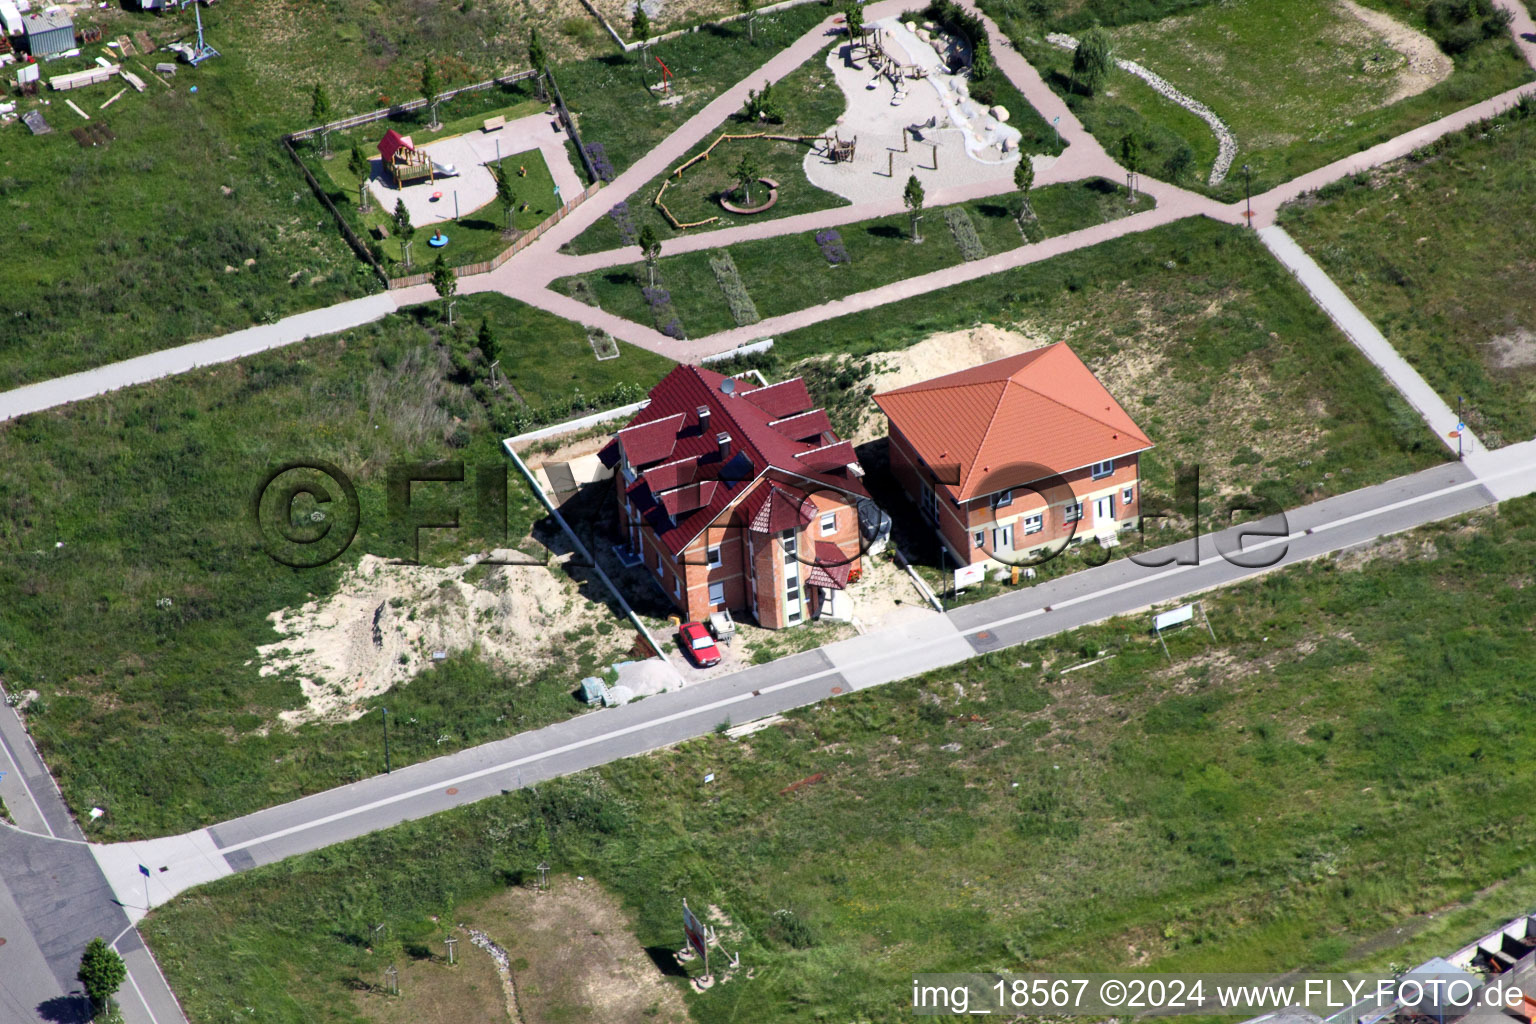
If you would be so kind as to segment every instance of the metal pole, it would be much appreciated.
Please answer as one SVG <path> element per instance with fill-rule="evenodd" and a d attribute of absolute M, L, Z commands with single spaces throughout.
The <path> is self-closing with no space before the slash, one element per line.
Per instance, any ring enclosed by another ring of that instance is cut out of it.
<path fill-rule="evenodd" d="M 381 708 L 383 726 L 384 750 L 386 761 L 386 774 L 391 774 L 388 730 L 387 719 L 388 713 L 387 708 Z"/>
<path fill-rule="evenodd" d="M 1458 461 L 1462 460 L 1463 456 L 1462 434 L 1464 427 L 1464 419 L 1463 410 L 1464 396 L 1458 396 L 1458 416 L 1457 431 L 1458 453 Z"/>
<path fill-rule="evenodd" d="M 455 221 L 459 218 L 460 214 L 459 209 L 459 205 L 456 188 L 453 193 L 454 197 L 455 211 Z"/>
<path fill-rule="evenodd" d="M 1243 169 L 1245 176 L 1245 192 L 1246 214 L 1247 227 L 1253 228 L 1252 220 L 1251 199 L 1251 168 L 1249 164 L 1244 164 Z"/>

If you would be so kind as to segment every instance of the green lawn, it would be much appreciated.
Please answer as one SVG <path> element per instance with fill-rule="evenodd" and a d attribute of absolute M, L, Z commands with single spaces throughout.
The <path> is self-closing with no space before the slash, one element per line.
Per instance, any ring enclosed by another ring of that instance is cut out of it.
<path fill-rule="evenodd" d="M 1458 396 L 1466 396 L 1468 425 L 1490 446 L 1536 436 L 1536 299 L 1528 286 L 1536 250 L 1522 214 L 1536 195 L 1536 117 L 1536 105 L 1526 104 L 1497 121 L 1479 125 L 1411 157 L 1308 196 L 1282 210 L 1281 221 L 1444 399 L 1454 404 Z"/>
<path fill-rule="evenodd" d="M 1422 423 L 1249 232 L 1201 219 L 1190 219 L 983 279 L 778 335 L 768 374 L 809 357 L 837 354 L 863 356 L 901 349 L 933 334 L 989 323 L 1012 328 L 1040 341 L 1068 341 L 1158 446 L 1141 457 L 1142 476 L 1153 491 L 1171 497 L 1176 464 L 1199 465 L 1206 498 L 1256 492 L 1289 507 L 1436 464 L 1446 456 Z"/>
<path fill-rule="evenodd" d="M 1113 31 L 1115 57 L 1135 60 L 1212 109 L 1236 134 L 1239 152 L 1223 185 L 1205 188 L 1216 145 L 1209 126 L 1117 68 L 1094 96 L 1073 90 L 1070 77 L 1071 54 L 1043 42 L 1045 25 L 1010 5 L 984 4 L 1021 50 L 1113 153 L 1128 132 L 1142 136 L 1146 172 L 1169 179 L 1183 163 L 1182 183 L 1233 202 L 1244 194 L 1243 164 L 1251 166 L 1254 191 L 1260 191 L 1529 80 L 1533 76 L 1505 33 L 1453 54 L 1452 76 L 1418 95 L 1391 102 L 1399 56 L 1382 42 L 1382 37 L 1325 0 L 1238 0 L 1200 6 L 1186 14 L 1158 21 L 1136 20 Z M 1370 0 L 1366 4 L 1423 31 L 1425 2 Z"/>
<path fill-rule="evenodd" d="M 814 232 L 746 242 L 730 247 L 731 255 L 762 318 L 776 316 L 962 262 L 962 254 L 945 219 L 945 207 L 923 213 L 923 243 L 912 244 L 908 216 L 900 215 L 859 222 L 837 229 L 852 262 L 833 266 L 823 255 Z M 1043 187 L 1030 193 L 1038 221 L 1029 231 L 1034 240 L 1113 220 L 1152 207 L 1151 199 L 1141 194 L 1133 204 L 1123 187 L 1101 179 Z M 660 260 L 660 277 L 688 334 L 698 337 L 737 326 L 709 264 L 710 252 L 698 251 Z M 603 309 L 644 324 L 652 321 L 641 287 L 648 279 L 643 263 L 586 275 L 585 280 Z M 988 255 L 1007 251 L 1025 244 L 1016 221 L 1016 199 L 1000 198 L 961 203 Z M 572 279 L 564 279 L 555 286 L 570 291 Z"/>
<path fill-rule="evenodd" d="M 1139 615 L 789 714 L 785 723 L 734 743 L 718 735 L 433 817 L 199 888 L 150 915 L 145 933 L 192 1020 L 217 1020 L 246 1005 L 260 1022 L 351 1021 L 349 990 L 371 984 L 400 947 L 435 942 L 444 916 L 531 877 L 545 834 L 553 870 L 596 879 L 621 897 L 643 944 L 662 959 L 682 944 L 679 904 L 720 907 L 733 923 L 718 930 L 753 973 L 687 998 L 697 1022 L 907 1020 L 911 972 L 1004 970 L 1280 971 L 1378 967 L 1450 951 L 1536 899 L 1528 810 L 1536 796 L 1536 739 L 1518 725 L 1536 634 L 1498 624 L 1530 622 L 1536 607 L 1526 567 L 1536 556 L 1536 505 L 1527 500 L 1392 539 L 1375 550 L 1297 567 L 1206 598 L 1216 639 L 1194 629 L 1169 637 L 1170 664 Z M 1386 932 L 1433 910 L 1438 919 L 1406 946 Z M 367 928 L 388 922 L 388 939 L 370 951 Z M 1062 672 L 1103 652 L 1115 657 L 1089 669 Z M 698 779 L 715 774 L 705 799 Z"/>
<path fill-rule="evenodd" d="M 323 185 L 329 180 L 331 200 L 341 209 L 362 237 L 377 241 L 374 229 L 383 226 L 389 235 L 379 243 L 383 262 L 392 273 L 407 273 L 402 263 L 402 239 L 393 222 L 393 208 L 383 209 L 370 192 L 368 213 L 357 212 L 359 176 L 349 170 L 350 150 L 355 142 L 365 159 L 377 155 L 376 144 L 384 129 L 375 125 L 350 134 L 337 133 L 331 141 L 332 157 L 324 160 L 314 145 L 299 143 L 300 151 Z M 426 263 L 431 258 L 424 239 L 440 226 L 451 238 L 446 257 L 450 265 L 460 266 L 491 259 L 512 244 L 503 234 L 505 215 L 499 200 L 477 210 L 461 210 L 460 219 L 415 225 L 412 255 L 414 263 Z M 553 177 L 540 149 L 504 155 L 499 168 L 508 176 L 519 203 L 512 222 L 519 231 L 529 230 L 553 214 L 559 208 L 553 192 Z M 453 179 L 443 179 L 443 200 L 450 211 Z"/>
<path fill-rule="evenodd" d="M 281 728 L 275 715 L 303 703 L 293 679 L 260 675 L 255 648 L 278 639 L 265 616 L 335 589 L 339 570 L 366 552 L 395 557 L 409 554 L 406 539 L 388 525 L 384 494 L 386 467 L 395 460 L 461 458 L 471 466 L 508 464 L 497 440 L 522 427 L 640 396 L 670 366 L 664 359 L 624 345 L 619 359 L 598 363 L 582 328 L 493 294 L 460 298 L 454 331 L 439 322 L 435 303 L 368 327 L 0 424 L 0 495 L 0 671 L 9 690 L 37 689 L 43 697 L 27 714 L 33 735 L 73 808 L 105 807 L 108 816 L 85 826 L 93 839 L 111 840 L 190 829 L 382 770 L 377 714 L 350 725 Z M 389 697 L 395 765 L 512 733 L 574 712 L 569 687 L 629 633 L 619 630 L 583 641 L 576 661 L 562 637 L 548 637 L 567 651 L 539 671 L 508 673 L 469 657 L 455 659 Z M 360 535 L 342 560 L 319 570 L 287 570 L 269 559 L 251 525 L 246 503 L 269 466 L 317 456 L 353 475 L 362 507 Z M 422 560 L 446 565 L 487 543 L 463 493 L 465 530 L 428 534 Z M 543 514 L 514 470 L 510 474 L 509 540 L 515 544 Z M 494 327 L 508 388 L 488 390 L 484 363 L 471 351 L 482 316 Z"/>

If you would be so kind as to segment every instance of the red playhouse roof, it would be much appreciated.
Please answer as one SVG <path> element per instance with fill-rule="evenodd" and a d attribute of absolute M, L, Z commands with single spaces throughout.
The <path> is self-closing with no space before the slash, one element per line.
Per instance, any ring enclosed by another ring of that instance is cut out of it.
<path fill-rule="evenodd" d="M 690 365 L 679 365 L 650 391 L 650 402 L 600 453 L 603 463 L 615 467 L 624 456 L 637 476 L 626 492 L 670 552 L 678 553 L 718 519 L 726 507 L 750 492 L 736 517 L 738 525 L 751 527 L 758 518 L 778 529 L 808 521 L 806 492 L 828 488 L 856 497 L 867 497 L 851 446 L 838 439 L 799 378 L 765 387 Z M 774 471 L 773 479 L 759 481 L 768 471 Z"/>
<path fill-rule="evenodd" d="M 877 404 L 930 468 L 958 468 L 958 477 L 937 483 L 951 498 L 962 501 L 1042 477 L 1027 466 L 1062 473 L 1151 448 L 1153 444 L 1067 344 L 1057 343 L 874 396 Z M 1004 479 L 997 474 L 1017 464 L 1021 479 Z"/>
<path fill-rule="evenodd" d="M 378 151 L 386 164 L 392 163 L 396 152 L 401 149 L 411 150 L 415 149 L 409 137 L 400 135 L 397 131 L 389 129 L 378 145 Z"/>

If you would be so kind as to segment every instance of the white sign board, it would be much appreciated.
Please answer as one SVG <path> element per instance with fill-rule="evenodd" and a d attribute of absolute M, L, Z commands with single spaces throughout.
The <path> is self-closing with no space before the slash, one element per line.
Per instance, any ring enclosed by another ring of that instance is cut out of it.
<path fill-rule="evenodd" d="M 29 64 L 18 67 L 17 80 L 19 84 L 24 84 L 38 81 L 40 76 L 40 66 L 36 64 Z"/>
<path fill-rule="evenodd" d="M 1192 621 L 1194 607 L 1191 603 L 1157 615 L 1154 620 L 1154 629 L 1159 632 L 1172 627 Z"/>
<path fill-rule="evenodd" d="M 986 563 L 981 563 L 958 568 L 955 572 L 954 586 L 957 591 L 971 585 L 982 583 L 985 578 Z"/>

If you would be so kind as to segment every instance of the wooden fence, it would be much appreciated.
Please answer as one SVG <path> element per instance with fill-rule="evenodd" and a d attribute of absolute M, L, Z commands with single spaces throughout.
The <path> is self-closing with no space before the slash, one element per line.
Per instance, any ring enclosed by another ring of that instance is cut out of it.
<path fill-rule="evenodd" d="M 385 286 L 389 287 L 389 277 L 365 242 L 358 236 L 332 201 L 329 195 L 303 162 L 292 145 L 290 136 L 285 136 L 280 139 L 282 145 L 305 178 L 315 195 L 331 213 L 345 239 L 357 255 L 371 267 Z"/>
<path fill-rule="evenodd" d="M 413 100 L 324 124 L 302 129 L 285 136 L 289 142 L 309 138 L 319 134 L 346 129 L 397 116 L 401 114 L 420 109 L 428 105 L 426 98 Z M 463 94 L 485 90 L 497 85 L 506 85 L 536 77 L 539 73 L 533 69 L 526 69 L 440 93 L 436 101 L 441 102 Z"/>
<path fill-rule="evenodd" d="M 455 276 L 460 278 L 490 272 L 503 265 L 520 251 L 530 245 L 587 199 L 601 189 L 603 182 L 597 181 L 590 185 L 577 196 L 539 224 L 521 235 L 506 249 L 488 261 L 451 267 Z M 425 272 L 402 277 L 388 279 L 388 289 L 395 290 L 431 283 L 431 272 Z"/>

